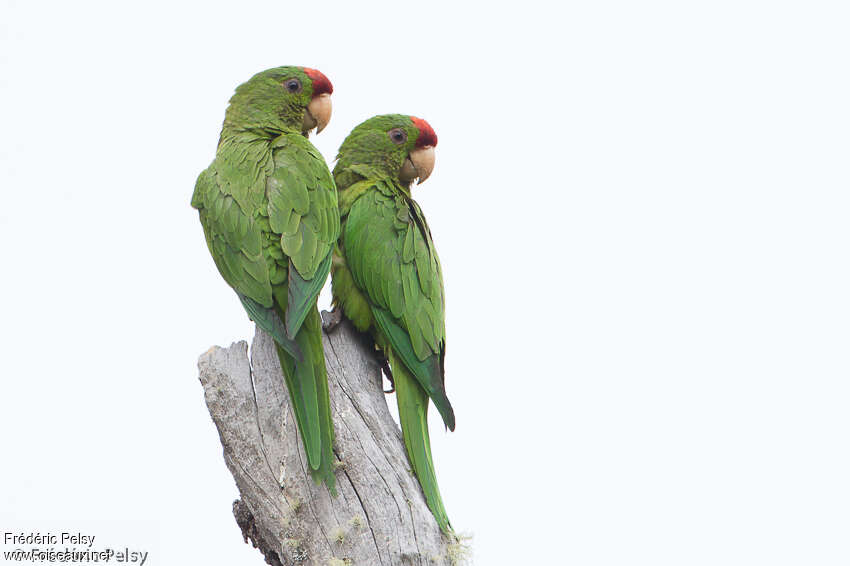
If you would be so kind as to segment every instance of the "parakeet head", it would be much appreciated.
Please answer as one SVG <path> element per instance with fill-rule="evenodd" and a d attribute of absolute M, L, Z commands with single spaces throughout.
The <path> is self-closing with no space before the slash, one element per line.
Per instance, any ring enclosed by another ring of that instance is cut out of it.
<path fill-rule="evenodd" d="M 305 67 L 285 66 L 266 70 L 255 75 L 236 89 L 226 113 L 225 126 L 248 130 L 267 130 L 272 133 L 286 131 L 299 131 L 306 134 L 315 127 L 320 133 L 330 120 L 332 108 L 330 98 L 334 88 L 326 76 L 319 71 Z"/>
<path fill-rule="evenodd" d="M 355 127 L 340 147 L 335 174 L 337 170 L 359 164 L 373 167 L 408 186 L 416 178 L 420 184 L 430 176 L 435 163 L 435 148 L 437 144 L 437 137 L 432 127 L 424 119 L 398 114 L 387 114 L 373 117 Z"/>

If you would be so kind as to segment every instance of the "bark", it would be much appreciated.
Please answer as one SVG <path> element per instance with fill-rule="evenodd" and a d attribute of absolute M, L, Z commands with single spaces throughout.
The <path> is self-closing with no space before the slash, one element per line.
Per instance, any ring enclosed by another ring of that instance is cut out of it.
<path fill-rule="evenodd" d="M 359 566 L 449 565 L 458 563 L 459 542 L 442 534 L 426 505 L 419 484 L 410 469 L 399 430 L 388 409 L 379 368 L 372 346 L 345 320 L 323 337 L 336 439 L 334 452 L 338 460 L 336 473 L 338 497 L 332 497 L 326 487 L 312 481 L 271 337 L 257 328 L 249 362 L 247 342 L 241 341 L 227 348 L 213 347 L 199 358 L 199 369 L 207 406 L 220 435 L 226 464 L 235 479 L 241 498 L 233 503 L 233 511 L 247 543 L 249 539 L 271 565 Z"/>

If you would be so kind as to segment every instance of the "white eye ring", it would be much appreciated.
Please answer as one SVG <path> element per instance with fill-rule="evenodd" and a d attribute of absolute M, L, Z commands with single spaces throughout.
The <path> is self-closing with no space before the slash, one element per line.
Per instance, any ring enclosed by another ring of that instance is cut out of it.
<path fill-rule="evenodd" d="M 390 139 L 395 143 L 399 145 L 404 144 L 407 140 L 407 133 L 403 129 L 399 128 L 394 128 L 388 132 Z"/>

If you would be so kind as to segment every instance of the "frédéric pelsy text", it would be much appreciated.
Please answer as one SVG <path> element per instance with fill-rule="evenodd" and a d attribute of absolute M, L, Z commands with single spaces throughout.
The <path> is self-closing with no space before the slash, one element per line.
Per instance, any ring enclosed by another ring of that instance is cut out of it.
<path fill-rule="evenodd" d="M 84 546 L 91 548 L 95 540 L 95 535 L 89 535 L 77 532 L 46 533 L 30 532 L 29 533 L 23 532 L 18 533 L 8 532 L 4 532 L 4 536 L 3 540 L 4 544 L 27 545 L 52 545 L 63 544 L 77 546 Z"/>

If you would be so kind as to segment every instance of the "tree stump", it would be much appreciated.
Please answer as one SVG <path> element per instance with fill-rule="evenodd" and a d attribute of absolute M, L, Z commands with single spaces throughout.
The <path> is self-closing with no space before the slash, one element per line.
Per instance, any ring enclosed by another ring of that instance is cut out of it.
<path fill-rule="evenodd" d="M 425 503 L 422 491 L 409 466 L 399 429 L 389 411 L 383 390 L 380 371 L 372 345 L 345 319 L 330 333 L 323 336 L 335 433 L 337 497 L 332 497 L 325 485 L 315 485 L 307 469 L 307 462 L 272 339 L 257 327 L 249 359 L 247 342 L 241 341 L 227 348 L 213 347 L 201 356 L 198 364 L 207 406 L 220 435 L 225 462 L 236 482 L 241 498 L 233 503 L 233 511 L 247 543 L 249 539 L 271 565 L 359 566 L 434 565 L 456 565 L 463 546 L 456 538 L 443 535 Z"/>

